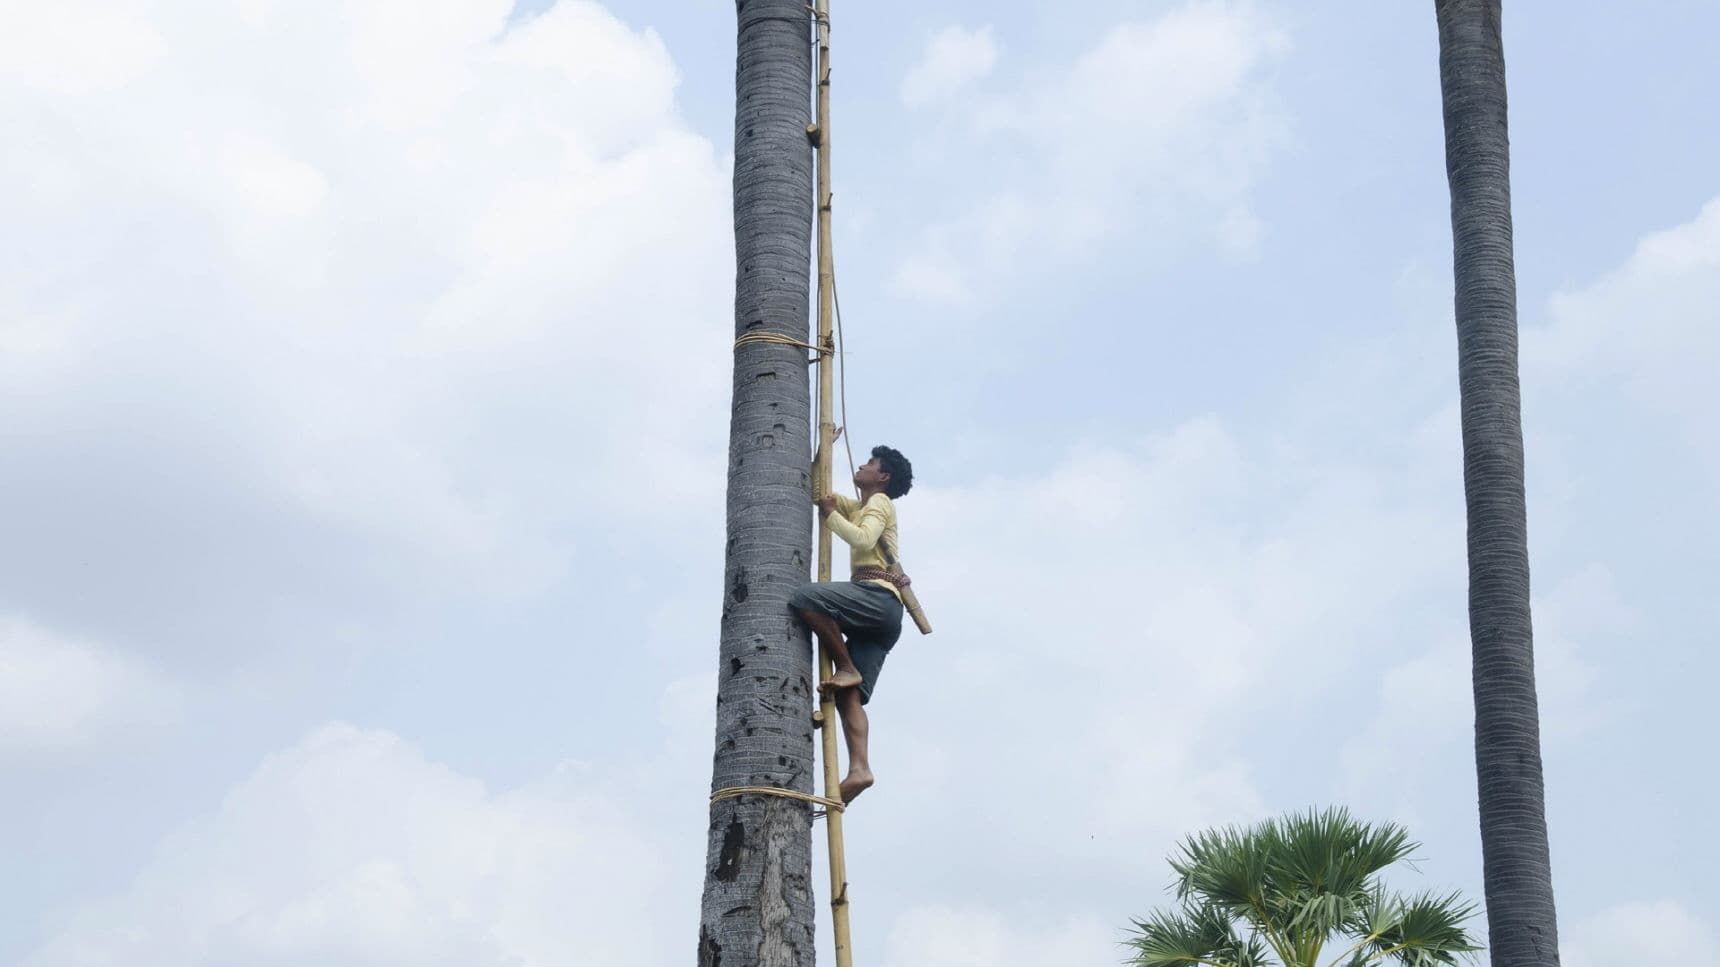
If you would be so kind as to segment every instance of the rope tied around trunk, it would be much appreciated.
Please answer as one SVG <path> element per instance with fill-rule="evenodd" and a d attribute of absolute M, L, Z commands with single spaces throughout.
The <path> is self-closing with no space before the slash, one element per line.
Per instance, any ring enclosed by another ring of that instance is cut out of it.
<path fill-rule="evenodd" d="M 794 799 L 821 805 L 828 809 L 839 813 L 845 811 L 845 803 L 839 800 L 775 786 L 740 786 L 719 790 L 711 795 L 709 803 L 713 804 L 724 799 L 740 797 L 746 795 L 763 795 Z"/>
<path fill-rule="evenodd" d="M 833 347 L 823 347 L 802 341 L 783 334 L 767 331 L 754 331 L 743 334 L 735 340 L 735 348 L 750 344 L 763 343 L 788 345 L 798 347 L 819 354 L 820 356 L 833 355 L 835 351 Z"/>

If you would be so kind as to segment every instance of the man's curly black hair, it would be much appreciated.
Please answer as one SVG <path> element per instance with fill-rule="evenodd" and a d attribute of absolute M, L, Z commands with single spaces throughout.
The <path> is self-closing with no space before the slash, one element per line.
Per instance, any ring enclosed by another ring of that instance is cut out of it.
<path fill-rule="evenodd" d="M 890 475 L 890 480 L 885 490 L 886 495 L 892 499 L 898 499 L 906 495 L 911 488 L 913 480 L 913 472 L 911 463 L 901 452 L 887 446 L 876 446 L 870 455 L 878 460 L 882 471 Z"/>

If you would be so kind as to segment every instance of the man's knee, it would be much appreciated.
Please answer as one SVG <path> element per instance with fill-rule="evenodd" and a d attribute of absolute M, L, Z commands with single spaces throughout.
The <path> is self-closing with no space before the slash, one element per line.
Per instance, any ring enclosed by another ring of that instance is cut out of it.
<path fill-rule="evenodd" d="M 824 636 L 834 635 L 840 637 L 843 632 L 838 622 L 831 616 L 819 611 L 808 608 L 803 608 L 796 611 L 797 616 L 807 628 Z"/>
<path fill-rule="evenodd" d="M 819 582 L 806 582 L 798 586 L 788 597 L 788 606 L 797 612 L 817 607 L 820 601 Z"/>

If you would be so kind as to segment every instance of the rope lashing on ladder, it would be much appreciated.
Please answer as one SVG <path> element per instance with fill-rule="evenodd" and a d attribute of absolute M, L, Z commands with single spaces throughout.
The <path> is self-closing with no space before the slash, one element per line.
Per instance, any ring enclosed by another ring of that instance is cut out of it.
<path fill-rule="evenodd" d="M 823 347 L 802 341 L 780 333 L 765 331 L 747 332 L 735 340 L 735 348 L 750 344 L 763 343 L 795 346 L 815 353 L 820 356 L 834 355 L 835 351 L 834 347 Z M 809 364 L 817 360 L 808 360 Z"/>
<path fill-rule="evenodd" d="M 712 804 L 725 799 L 749 795 L 762 795 L 788 798 L 821 805 L 830 810 L 843 813 L 846 804 L 839 800 L 775 786 L 741 786 L 722 789 L 712 794 L 710 800 Z"/>

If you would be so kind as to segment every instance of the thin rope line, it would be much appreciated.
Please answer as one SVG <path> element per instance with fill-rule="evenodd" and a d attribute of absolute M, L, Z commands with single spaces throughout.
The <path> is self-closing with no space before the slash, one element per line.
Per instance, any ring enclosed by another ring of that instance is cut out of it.
<path fill-rule="evenodd" d="M 709 801 L 713 804 L 724 799 L 748 795 L 762 795 L 782 797 L 822 805 L 837 812 L 845 812 L 845 803 L 839 800 L 775 786 L 743 786 L 726 788 L 713 793 Z"/>
<path fill-rule="evenodd" d="M 843 333 L 842 318 L 832 242 L 831 263 L 831 283 L 836 329 L 836 345 L 839 377 L 840 411 L 842 422 L 842 429 L 846 431 L 847 423 L 845 337 Z M 844 431 L 841 436 L 846 453 L 850 471 L 850 485 L 852 486 L 856 470 L 851 444 L 851 435 Z M 833 206 L 833 193 L 830 201 Z"/>

